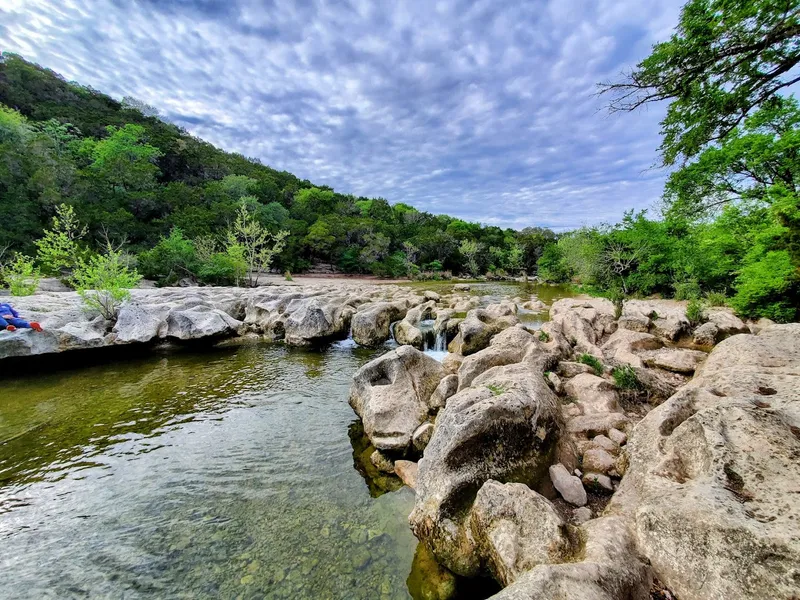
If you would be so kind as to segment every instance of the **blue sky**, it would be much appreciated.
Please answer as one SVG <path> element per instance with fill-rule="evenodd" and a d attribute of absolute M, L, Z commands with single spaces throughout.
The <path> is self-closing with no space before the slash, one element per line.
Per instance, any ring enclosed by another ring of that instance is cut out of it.
<path fill-rule="evenodd" d="M 677 21 L 681 0 L 368 1 L 272 0 L 2 0 L 0 7 L 0 46 L 116 97 L 131 95 L 159 108 L 164 118 L 225 149 L 260 158 L 264 163 L 344 192 L 409 203 L 420 209 L 513 228 L 537 225 L 561 229 L 618 220 L 626 208 L 654 208 L 660 197 L 665 171 L 652 168 L 657 162 L 658 124 L 664 107 L 653 107 L 637 114 L 609 115 L 603 109 L 603 99 L 595 96 L 597 82 L 615 78 L 647 55 L 652 44 L 668 37 Z"/>

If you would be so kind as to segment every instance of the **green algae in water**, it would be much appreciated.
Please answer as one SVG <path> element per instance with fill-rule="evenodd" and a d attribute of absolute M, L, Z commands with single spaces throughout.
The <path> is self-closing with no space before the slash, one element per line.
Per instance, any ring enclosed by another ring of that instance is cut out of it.
<path fill-rule="evenodd" d="M 406 522 L 413 505 L 413 493 L 389 477 L 372 479 L 363 462 L 369 451 L 347 401 L 351 374 L 379 352 L 358 349 L 310 352 L 277 346 L 255 346 L 139 359 L 3 381 L 0 402 L 0 535 L 3 546 L 0 597 L 187 598 L 405 599 L 410 597 L 408 580 L 417 544 Z M 411 581 L 419 588 L 419 572 Z"/>

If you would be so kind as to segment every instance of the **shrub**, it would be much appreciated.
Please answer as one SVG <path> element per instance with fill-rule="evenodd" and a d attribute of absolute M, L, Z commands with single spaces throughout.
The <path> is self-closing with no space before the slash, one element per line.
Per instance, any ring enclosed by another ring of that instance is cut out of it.
<path fill-rule="evenodd" d="M 615 367 L 611 373 L 617 387 L 624 390 L 639 390 L 643 387 L 634 369 L 629 364 L 621 367 Z"/>
<path fill-rule="evenodd" d="M 437 260 L 434 260 L 424 265 L 423 266 L 423 270 L 428 271 L 443 271 L 443 266 L 441 262 Z"/>
<path fill-rule="evenodd" d="M 538 336 L 539 341 L 546 343 L 550 341 L 550 337 L 548 333 L 540 330 Z"/>
<path fill-rule="evenodd" d="M 35 266 L 33 258 L 22 254 L 17 254 L 12 262 L 7 265 L 3 268 L 3 276 L 13 296 L 25 296 L 32 295 L 37 289 L 41 278 L 41 274 Z"/>
<path fill-rule="evenodd" d="M 130 297 L 129 289 L 135 287 L 141 278 L 135 269 L 129 269 L 128 262 L 122 252 L 108 244 L 105 254 L 94 255 L 87 260 L 81 260 L 73 273 L 72 280 L 74 286 L 83 299 L 86 306 L 99 311 L 104 318 L 109 320 L 114 319 L 121 304 Z"/>
<path fill-rule="evenodd" d="M 284 274 L 284 279 L 287 281 L 293 281 L 293 278 L 290 272 L 290 271 L 287 270 Z"/>
<path fill-rule="evenodd" d="M 172 229 L 168 237 L 162 237 L 155 247 L 140 254 L 138 258 L 138 265 L 145 277 L 156 280 L 160 285 L 169 285 L 186 276 L 194 276 L 197 270 L 197 257 L 194 243 L 184 237 L 182 230 L 176 227 Z"/>
<path fill-rule="evenodd" d="M 697 299 L 693 299 L 688 302 L 686 310 L 686 317 L 694 327 L 695 326 L 701 323 L 706 319 L 705 306 L 703 302 Z"/>
<path fill-rule="evenodd" d="M 727 302 L 727 298 L 724 292 L 708 292 L 706 295 L 706 301 L 709 306 L 725 306 Z"/>
<path fill-rule="evenodd" d="M 247 265 L 243 258 L 241 250 L 236 247 L 229 247 L 223 252 L 216 252 L 207 257 L 208 258 L 199 264 L 197 274 L 199 280 L 204 283 L 214 285 L 239 285 L 246 275 Z"/>
<path fill-rule="evenodd" d="M 684 282 L 678 282 L 674 283 L 674 296 L 676 300 L 687 300 L 698 299 L 701 295 L 701 291 L 699 283 L 695 280 L 689 280 Z"/>
<path fill-rule="evenodd" d="M 579 363 L 585 364 L 589 366 L 595 371 L 597 375 L 602 375 L 604 370 L 604 366 L 600 360 L 594 356 L 587 353 L 583 353 L 579 358 Z"/>

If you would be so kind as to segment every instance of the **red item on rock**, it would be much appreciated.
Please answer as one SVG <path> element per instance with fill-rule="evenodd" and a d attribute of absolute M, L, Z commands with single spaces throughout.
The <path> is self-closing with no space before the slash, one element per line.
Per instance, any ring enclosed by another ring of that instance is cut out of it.
<path fill-rule="evenodd" d="M 17 328 L 15 326 L 11 325 L 7 325 L 6 328 L 7 331 L 11 332 L 16 331 Z"/>
<path fill-rule="evenodd" d="M 38 332 L 42 332 L 43 329 L 42 329 L 41 325 L 37 322 L 30 322 L 30 327 L 34 330 Z"/>

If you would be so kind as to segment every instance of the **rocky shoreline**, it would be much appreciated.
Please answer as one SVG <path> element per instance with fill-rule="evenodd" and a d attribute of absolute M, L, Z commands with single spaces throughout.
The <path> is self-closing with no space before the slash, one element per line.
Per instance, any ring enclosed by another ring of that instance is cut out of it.
<path fill-rule="evenodd" d="M 629 301 L 618 315 L 613 304 L 603 299 L 562 299 L 550 309 L 551 320 L 535 331 L 518 322 L 513 301 L 470 310 L 455 328 L 455 336 L 441 364 L 407 345 L 373 360 L 355 374 L 350 400 L 375 448 L 371 461 L 378 469 L 395 473 L 416 490 L 416 505 L 409 519 L 413 531 L 443 566 L 459 576 L 490 575 L 505 589 L 494 597 L 507 600 L 565 598 L 605 600 L 674 597 L 691 600 L 711 598 L 792 598 L 800 586 L 800 470 L 800 325 L 745 324 L 726 309 L 710 309 L 705 324 L 693 328 L 679 303 L 664 301 Z"/>
<path fill-rule="evenodd" d="M 154 344 L 253 338 L 304 346 L 352 336 L 355 344 L 377 347 L 393 336 L 400 345 L 363 366 L 354 376 L 349 400 L 373 448 L 369 461 L 381 472 L 395 474 L 417 493 L 410 520 L 411 529 L 441 568 L 429 597 L 445 599 L 448 578 L 490 576 L 503 587 L 496 599 L 619 599 L 792 598 L 800 586 L 800 391 L 800 324 L 744 323 L 726 309 L 709 309 L 705 323 L 692 326 L 679 302 L 632 299 L 619 312 L 609 300 L 567 297 L 552 304 L 549 321 L 534 329 L 520 320 L 520 310 L 545 310 L 539 299 L 514 298 L 491 304 L 469 295 L 464 285 L 442 295 L 401 286 L 338 282 L 303 286 L 277 285 L 250 290 L 238 288 L 176 288 L 136 290 L 112 323 L 85 311 L 76 293 L 52 292 L 14 300 L 19 311 L 45 326 L 44 334 L 26 330 L 0 333 L 0 358 L 17 358 L 96 348 L 143 347 Z M 432 337 L 448 350 L 440 362 L 422 351 Z"/>

